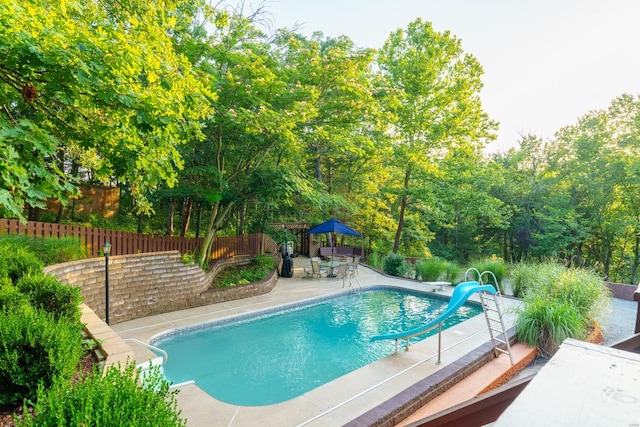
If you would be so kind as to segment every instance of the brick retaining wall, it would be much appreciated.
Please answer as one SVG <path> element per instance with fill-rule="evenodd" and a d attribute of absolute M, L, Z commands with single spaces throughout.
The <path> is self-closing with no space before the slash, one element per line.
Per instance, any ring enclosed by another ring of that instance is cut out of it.
<path fill-rule="evenodd" d="M 221 289 L 209 290 L 210 283 L 219 270 L 229 265 L 248 264 L 252 258 L 248 256 L 236 257 L 218 261 L 206 273 L 197 265 L 184 263 L 178 251 L 161 252 L 109 257 L 109 309 L 110 325 L 147 316 L 253 296 L 270 292 L 277 281 L 276 269 L 263 281 Z M 44 267 L 44 272 L 58 277 L 63 282 L 79 287 L 84 298 L 84 303 L 103 319 L 105 315 L 105 258 L 92 258 Z"/>

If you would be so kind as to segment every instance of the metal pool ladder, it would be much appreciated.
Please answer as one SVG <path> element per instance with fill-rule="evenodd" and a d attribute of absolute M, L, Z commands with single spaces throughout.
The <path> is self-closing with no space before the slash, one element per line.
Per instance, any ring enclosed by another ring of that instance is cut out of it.
<path fill-rule="evenodd" d="M 468 271 L 475 271 L 478 277 L 478 282 L 483 285 L 483 276 L 487 276 L 493 278 L 496 294 L 484 291 L 480 292 L 479 295 L 494 351 L 494 356 L 498 357 L 500 353 L 508 354 L 512 365 L 514 364 L 514 360 L 506 330 L 503 318 L 503 309 L 504 305 L 502 299 L 502 295 L 497 284 L 497 280 L 493 272 L 489 271 L 485 271 L 481 273 L 476 269 L 470 268 L 465 275 L 466 280 Z M 498 338 L 501 333 L 503 338 Z"/>

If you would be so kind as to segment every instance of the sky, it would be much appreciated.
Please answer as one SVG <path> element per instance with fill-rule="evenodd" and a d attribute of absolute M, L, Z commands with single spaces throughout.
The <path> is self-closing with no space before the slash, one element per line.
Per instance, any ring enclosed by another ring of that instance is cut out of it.
<path fill-rule="evenodd" d="M 482 100 L 484 110 L 494 120 L 500 123 L 497 139 L 486 148 L 490 152 L 503 152 L 511 147 L 517 147 L 522 135 L 532 134 L 547 140 L 563 127 L 576 124 L 579 118 L 591 111 L 607 109 L 613 99 L 625 93 L 640 95 L 640 0 L 268 0 L 265 7 L 275 28 L 291 28 L 298 25 L 297 32 L 309 37 L 316 30 L 330 37 L 347 36 L 359 47 L 380 48 L 391 33 L 406 26 L 417 18 L 431 22 L 436 32 L 448 31 L 461 40 L 463 50 L 477 58 L 484 70 Z M 245 7 L 255 7 L 260 3 L 253 0 L 245 0 Z"/>

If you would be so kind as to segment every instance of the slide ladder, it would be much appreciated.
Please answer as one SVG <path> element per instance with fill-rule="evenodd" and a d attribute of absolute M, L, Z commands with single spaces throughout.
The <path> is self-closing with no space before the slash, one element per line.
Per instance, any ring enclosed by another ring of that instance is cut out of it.
<path fill-rule="evenodd" d="M 477 275 L 479 284 L 483 284 L 483 276 L 492 277 L 496 291 L 492 293 L 484 291 L 480 292 L 479 295 L 494 351 L 495 357 L 499 357 L 500 353 L 508 354 L 512 365 L 514 364 L 514 360 L 506 330 L 503 318 L 503 310 L 502 295 L 497 284 L 497 280 L 494 274 L 490 271 L 486 271 L 482 273 L 475 269 L 469 269 L 465 275 L 466 279 L 469 272 L 474 270 Z"/>

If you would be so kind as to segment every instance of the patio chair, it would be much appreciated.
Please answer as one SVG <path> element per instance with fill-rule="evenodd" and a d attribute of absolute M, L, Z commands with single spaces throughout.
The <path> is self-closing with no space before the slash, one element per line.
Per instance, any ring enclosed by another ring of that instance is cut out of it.
<path fill-rule="evenodd" d="M 339 264 L 335 271 L 335 276 L 336 280 L 342 279 L 343 281 L 343 288 L 345 284 L 345 278 L 348 274 L 348 265 L 346 264 Z"/>
<path fill-rule="evenodd" d="M 358 255 L 356 255 L 354 260 L 352 264 L 349 264 L 349 270 L 351 270 L 352 274 L 357 274 L 358 265 L 360 260 L 360 256 Z"/>
<path fill-rule="evenodd" d="M 319 262 L 312 259 L 311 264 L 311 270 L 307 270 L 305 267 L 305 271 L 307 275 L 307 276 L 312 278 L 316 276 L 318 277 L 318 281 L 322 276 L 322 275 L 327 273 L 328 271 L 327 269 L 321 268 L 320 269 Z"/>
<path fill-rule="evenodd" d="M 355 274 L 356 271 L 352 264 L 350 267 L 345 264 L 345 273 L 343 276 L 343 289 L 345 286 L 345 279 L 348 279 L 349 283 L 349 286 L 352 288 L 353 284 L 354 279 L 357 283 L 360 289 L 362 289 L 362 286 Z"/>

